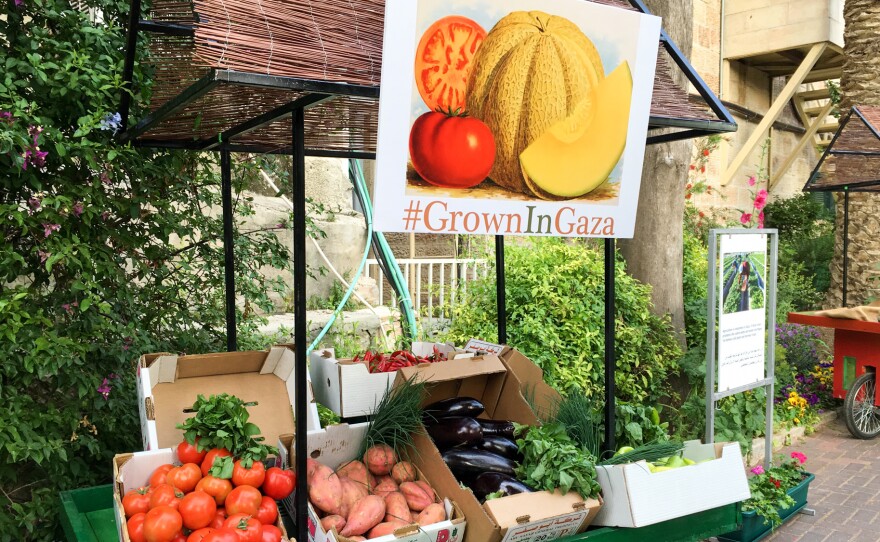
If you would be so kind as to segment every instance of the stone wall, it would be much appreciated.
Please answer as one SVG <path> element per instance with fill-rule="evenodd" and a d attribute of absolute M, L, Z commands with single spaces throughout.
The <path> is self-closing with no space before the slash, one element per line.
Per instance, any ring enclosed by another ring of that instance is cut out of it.
<path fill-rule="evenodd" d="M 847 288 L 847 306 L 865 305 L 880 296 L 880 246 L 877 242 L 880 237 L 880 216 L 877 202 L 878 194 L 852 193 L 850 197 L 850 223 L 848 231 L 849 241 L 848 252 L 849 258 Z M 843 246 L 844 215 L 842 205 L 843 195 L 838 195 L 838 212 L 836 218 L 836 229 L 837 235 L 835 252 L 838 256 L 832 261 L 831 272 L 831 283 L 825 304 L 827 308 L 842 307 Z"/>

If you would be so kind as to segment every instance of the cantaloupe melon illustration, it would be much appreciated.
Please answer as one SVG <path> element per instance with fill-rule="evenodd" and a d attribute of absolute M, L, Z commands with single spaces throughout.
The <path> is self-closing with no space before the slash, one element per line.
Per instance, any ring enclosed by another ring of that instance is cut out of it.
<path fill-rule="evenodd" d="M 469 79 L 466 97 L 468 113 L 488 124 L 496 140 L 496 162 L 489 176 L 496 184 L 514 191 L 549 199 L 571 198 L 576 189 L 559 187 L 566 179 L 551 182 L 539 174 L 540 185 L 532 174 L 524 175 L 519 155 L 562 120 L 575 128 L 567 130 L 571 141 L 579 138 L 593 122 L 599 107 L 597 91 L 605 77 L 601 58 L 595 46 L 579 27 L 565 18 L 538 11 L 509 13 L 494 26 L 477 52 Z M 541 144 L 542 153 L 531 152 L 527 162 L 534 163 L 538 154 L 552 161 L 554 150 Z M 627 119 L 625 115 L 620 121 L 625 134 Z M 590 168 L 590 164 L 582 163 L 578 167 Z M 565 131 L 557 126 L 553 133 Z"/>

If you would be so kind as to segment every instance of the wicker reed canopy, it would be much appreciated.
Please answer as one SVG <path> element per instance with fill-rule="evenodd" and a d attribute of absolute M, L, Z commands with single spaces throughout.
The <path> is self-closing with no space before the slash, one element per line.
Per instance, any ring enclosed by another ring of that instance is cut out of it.
<path fill-rule="evenodd" d="M 854 106 L 841 122 L 839 128 L 831 142 L 826 149 L 804 188 L 805 191 L 853 191 L 880 192 L 880 107 L 862 106 Z"/>
<path fill-rule="evenodd" d="M 149 32 L 146 63 L 154 69 L 149 109 L 134 126 L 128 126 L 129 97 L 123 97 L 122 112 L 126 128 L 121 138 L 142 146 L 207 150 L 223 148 L 233 151 L 287 153 L 291 150 L 290 111 L 306 105 L 305 154 L 316 156 L 371 157 L 375 154 L 384 23 L 385 0 L 153 0 L 147 20 L 130 19 L 127 78 L 130 82 L 139 31 Z M 658 45 L 658 60 L 651 111 L 649 143 L 734 131 L 736 123 L 664 32 Z M 684 71 L 704 99 L 696 104 L 673 82 L 672 71 L 676 67 Z M 603 4 L 647 12 L 641 0 L 588 0 Z M 140 13 L 140 0 L 132 0 L 132 14 Z"/>

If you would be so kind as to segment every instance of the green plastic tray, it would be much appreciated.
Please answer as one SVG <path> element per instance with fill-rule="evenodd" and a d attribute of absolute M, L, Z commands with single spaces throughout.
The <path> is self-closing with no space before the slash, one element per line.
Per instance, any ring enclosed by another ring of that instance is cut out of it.
<path fill-rule="evenodd" d="M 737 529 L 740 521 L 739 503 L 734 503 L 729 505 L 639 528 L 626 528 L 606 527 L 590 529 L 583 533 L 557 540 L 559 542 L 577 542 L 581 541 L 602 542 L 695 542 Z"/>
<path fill-rule="evenodd" d="M 118 542 L 118 534 L 113 507 L 113 485 L 108 485 L 77 489 L 60 493 L 61 505 L 61 523 L 68 542 Z"/>

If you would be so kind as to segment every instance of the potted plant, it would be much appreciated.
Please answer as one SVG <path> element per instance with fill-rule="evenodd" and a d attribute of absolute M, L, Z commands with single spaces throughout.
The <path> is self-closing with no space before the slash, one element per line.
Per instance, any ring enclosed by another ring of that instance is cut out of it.
<path fill-rule="evenodd" d="M 805 455 L 799 452 L 792 452 L 789 458 L 777 466 L 765 470 L 760 464 L 750 469 L 753 475 L 749 480 L 751 497 L 742 503 L 742 529 L 717 537 L 723 541 L 749 542 L 762 539 L 806 505 L 809 485 L 814 478 L 813 474 L 806 472 L 803 466 L 807 459 Z"/>

